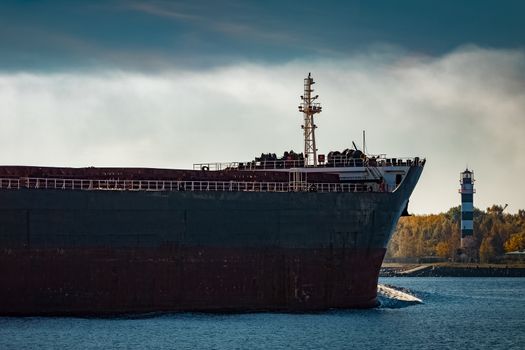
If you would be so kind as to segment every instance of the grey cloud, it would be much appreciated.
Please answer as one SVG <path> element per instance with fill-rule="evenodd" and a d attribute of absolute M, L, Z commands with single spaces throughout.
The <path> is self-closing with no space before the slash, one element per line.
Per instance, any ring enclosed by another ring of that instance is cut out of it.
<path fill-rule="evenodd" d="M 295 61 L 279 65 L 246 63 L 203 70 L 183 70 L 172 68 L 151 74 L 128 71 L 90 71 L 49 74 L 0 74 L 0 163 L 81 166 L 93 165 L 119 166 L 190 167 L 193 162 L 247 160 L 262 152 L 277 152 L 301 148 L 301 115 L 297 111 L 304 75 L 311 71 L 317 82 L 315 87 L 325 111 L 316 119 L 320 152 L 349 147 L 353 139 L 359 143 L 362 129 L 367 129 L 368 152 L 387 153 L 392 156 L 427 156 L 427 167 L 411 202 L 412 210 L 419 213 L 438 212 L 458 204 L 458 174 L 467 165 L 475 170 L 478 180 L 475 204 L 482 208 L 494 203 L 509 203 L 512 211 L 525 207 L 525 197 L 518 181 L 524 171 L 525 133 L 525 52 L 518 50 L 490 50 L 473 47 L 466 47 L 437 58 L 411 56 L 397 52 L 370 56 L 364 55 L 338 60 Z"/>

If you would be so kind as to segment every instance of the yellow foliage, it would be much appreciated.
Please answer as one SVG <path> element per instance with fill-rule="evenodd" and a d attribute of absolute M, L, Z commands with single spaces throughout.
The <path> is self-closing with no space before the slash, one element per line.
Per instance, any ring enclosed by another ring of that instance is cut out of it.
<path fill-rule="evenodd" d="M 450 256 L 450 250 L 451 252 L 450 246 L 451 245 L 447 242 L 442 241 L 437 244 L 435 249 L 436 253 L 437 256 L 445 258 Z"/>
<path fill-rule="evenodd" d="M 395 233 L 390 241 L 387 253 L 389 257 L 397 258 L 410 257 L 438 256 L 446 258 L 453 258 L 460 244 L 461 207 L 454 207 L 445 213 L 426 215 L 418 215 L 402 218 L 399 222 Z M 474 209 L 474 220 L 473 247 L 481 260 L 488 261 L 496 259 L 506 251 L 525 249 L 525 210 L 519 210 L 517 214 L 505 213 L 503 206 L 493 205 L 485 211 Z"/>
<path fill-rule="evenodd" d="M 505 242 L 504 247 L 506 252 L 516 251 L 525 249 L 525 231 L 518 233 L 514 234 Z"/>

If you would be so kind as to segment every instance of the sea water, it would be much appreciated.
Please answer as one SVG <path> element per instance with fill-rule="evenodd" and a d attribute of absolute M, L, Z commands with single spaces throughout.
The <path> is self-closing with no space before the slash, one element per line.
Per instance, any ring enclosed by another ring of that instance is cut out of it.
<path fill-rule="evenodd" d="M 143 315 L 132 317 L 108 318 L 51 318 L 41 317 L 19 318 L 0 318 L 0 349 L 525 349 L 525 278 L 381 278 L 380 283 L 399 287 L 422 300 L 422 304 L 397 304 L 391 300 L 378 308 L 366 310 L 341 310 L 307 314 L 263 313 L 218 315 L 185 313 L 181 314 Z"/>

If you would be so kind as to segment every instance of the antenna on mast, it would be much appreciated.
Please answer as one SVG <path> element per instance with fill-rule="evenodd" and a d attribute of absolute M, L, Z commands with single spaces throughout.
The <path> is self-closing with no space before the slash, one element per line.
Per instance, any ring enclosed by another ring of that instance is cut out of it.
<path fill-rule="evenodd" d="M 363 130 L 363 134 L 362 136 L 363 142 L 363 146 L 362 150 L 363 154 L 366 154 L 366 143 L 365 134 L 365 130 Z"/>
<path fill-rule="evenodd" d="M 319 103 L 313 103 L 318 97 L 318 95 L 312 96 L 313 90 L 311 85 L 315 84 L 310 72 L 307 78 L 304 79 L 304 95 L 300 96 L 303 102 L 299 106 L 299 111 L 303 113 L 304 117 L 304 125 L 301 126 L 304 131 L 304 148 L 305 166 L 317 166 L 317 152 L 315 140 L 315 130 L 317 127 L 314 123 L 314 114 L 320 113 L 322 109 Z"/>

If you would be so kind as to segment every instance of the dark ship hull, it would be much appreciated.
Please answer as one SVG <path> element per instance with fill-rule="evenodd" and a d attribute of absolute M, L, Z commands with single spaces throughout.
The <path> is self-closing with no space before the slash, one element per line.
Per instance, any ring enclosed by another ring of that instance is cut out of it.
<path fill-rule="evenodd" d="M 363 308 L 377 306 L 376 293 L 378 275 L 388 241 L 422 171 L 422 166 L 412 166 L 395 192 L 352 192 L 330 193 L 308 192 L 202 191 L 100 191 L 45 189 L 0 189 L 0 315 L 106 315 L 126 313 L 189 311 L 236 312 L 267 310 L 302 312 L 338 308 Z"/>

